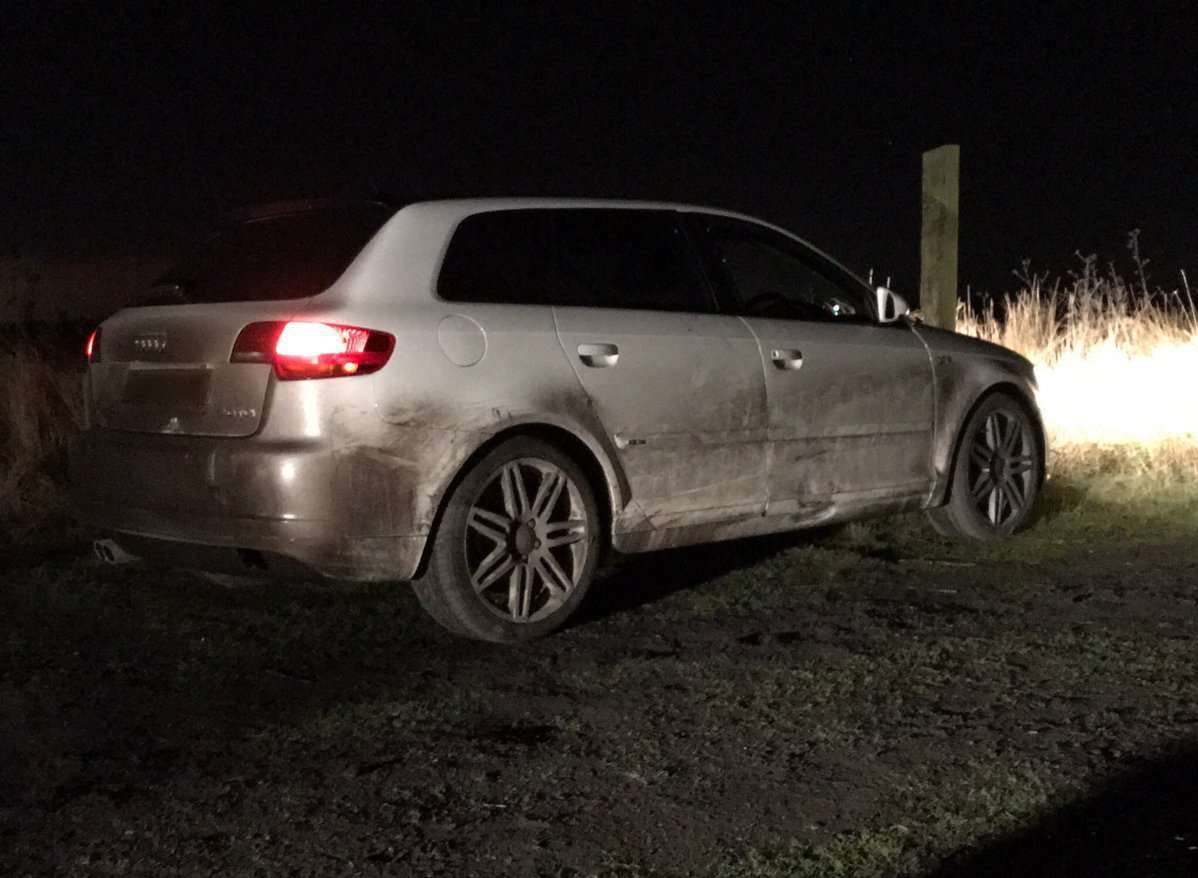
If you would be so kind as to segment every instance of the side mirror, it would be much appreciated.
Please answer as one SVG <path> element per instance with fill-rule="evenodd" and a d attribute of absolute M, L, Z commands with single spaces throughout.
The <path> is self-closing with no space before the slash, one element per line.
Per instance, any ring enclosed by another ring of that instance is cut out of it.
<path fill-rule="evenodd" d="M 901 296 L 884 286 L 878 286 L 876 290 L 878 321 L 883 324 L 896 322 L 909 314 L 910 308 L 908 304 Z"/>

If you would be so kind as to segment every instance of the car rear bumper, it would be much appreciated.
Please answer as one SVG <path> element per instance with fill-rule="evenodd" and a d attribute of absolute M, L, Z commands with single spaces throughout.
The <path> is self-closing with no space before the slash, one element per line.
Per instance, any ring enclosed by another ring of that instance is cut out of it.
<path fill-rule="evenodd" d="M 379 515 L 371 497 L 393 497 L 390 491 L 363 492 L 355 498 L 355 472 L 335 450 L 319 443 L 273 442 L 132 434 L 90 429 L 76 442 L 71 455 L 72 498 L 78 518 L 112 538 L 131 555 L 179 566 L 243 573 L 284 574 L 305 570 L 329 577 L 361 580 L 412 579 L 416 574 L 428 535 L 395 532 L 395 515 Z"/>

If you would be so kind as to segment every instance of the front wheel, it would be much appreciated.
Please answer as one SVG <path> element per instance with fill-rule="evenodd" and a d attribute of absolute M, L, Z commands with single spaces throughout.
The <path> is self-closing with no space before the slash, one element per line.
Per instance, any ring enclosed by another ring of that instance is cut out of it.
<path fill-rule="evenodd" d="M 543 636 L 562 626 L 584 598 L 596 568 L 601 544 L 600 517 L 593 491 L 583 471 L 571 457 L 552 444 L 533 437 L 516 437 L 497 446 L 484 456 L 451 491 L 436 532 L 427 569 L 413 587 L 423 606 L 437 621 L 454 633 L 495 642 L 516 642 Z"/>
<path fill-rule="evenodd" d="M 945 506 L 927 511 L 927 516 L 938 532 L 951 538 L 983 541 L 991 541 L 1011 535 L 1029 522 L 1043 477 L 1043 456 L 1038 431 L 1027 410 L 1019 401 L 1005 394 L 994 394 L 983 401 L 967 421 L 962 432 L 952 477 L 948 502 Z"/>

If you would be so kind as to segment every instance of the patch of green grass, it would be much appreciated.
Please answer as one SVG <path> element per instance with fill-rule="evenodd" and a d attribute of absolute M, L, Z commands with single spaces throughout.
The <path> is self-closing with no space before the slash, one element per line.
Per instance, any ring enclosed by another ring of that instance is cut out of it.
<path fill-rule="evenodd" d="M 708 617 L 755 613 L 777 602 L 793 599 L 795 582 L 808 583 L 826 578 L 831 570 L 842 560 L 837 555 L 814 545 L 783 550 L 752 565 L 731 571 L 703 587 L 689 590 L 682 596 L 686 609 L 697 616 Z"/>
<path fill-rule="evenodd" d="M 822 843 L 794 844 L 767 850 L 754 849 L 733 853 L 711 873 L 714 878 L 879 878 L 914 874 L 934 866 L 945 857 L 965 851 L 1024 826 L 1046 811 L 1054 790 L 1039 772 L 1027 765 L 1009 766 L 976 766 L 949 789 L 932 789 L 914 778 L 902 792 L 908 817 L 903 823 L 841 833 Z"/>
<path fill-rule="evenodd" d="M 1198 493 L 1192 480 L 1161 475 L 1123 473 L 1118 471 L 1106 471 L 1068 477 L 1051 481 L 1045 499 L 1045 518 L 1068 535 L 1083 536 L 1095 534 L 1121 535 L 1144 540 L 1166 539 L 1192 534 L 1198 527 Z"/>
<path fill-rule="evenodd" d="M 916 558 L 941 562 L 983 564 L 1014 561 L 1025 564 L 1066 557 L 1082 546 L 1123 541 L 1149 545 L 1177 541 L 1198 532 L 1198 491 L 1191 480 L 1158 473 L 1132 473 L 1111 470 L 1069 473 L 1046 481 L 1033 525 L 1015 537 L 990 543 L 957 543 L 938 536 L 920 512 L 881 517 L 849 524 L 829 540 L 813 547 L 807 563 L 814 571 L 828 573 L 875 558 L 900 560 Z M 835 549 L 848 554 L 836 557 Z"/>
<path fill-rule="evenodd" d="M 470 717 L 483 712 L 483 706 L 455 689 L 424 697 L 385 697 L 366 702 L 344 704 L 323 712 L 298 726 L 274 727 L 262 733 L 264 737 L 276 738 L 280 735 L 300 741 L 367 741 L 388 739 L 392 732 L 434 728 L 440 729 L 461 724 Z"/>

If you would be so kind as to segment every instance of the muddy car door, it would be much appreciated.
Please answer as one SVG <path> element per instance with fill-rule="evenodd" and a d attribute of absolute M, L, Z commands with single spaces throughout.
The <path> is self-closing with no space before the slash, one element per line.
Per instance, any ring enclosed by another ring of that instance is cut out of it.
<path fill-rule="evenodd" d="M 630 485 L 632 498 L 654 528 L 688 525 L 759 513 L 764 507 L 766 467 L 764 383 L 755 339 L 741 320 L 719 314 L 678 215 L 670 211 L 645 210 L 575 209 L 546 212 L 545 251 L 549 256 L 555 318 L 562 347 L 610 437 Z"/>
<path fill-rule="evenodd" d="M 933 380 L 927 349 L 905 323 L 882 325 L 876 321 L 867 287 L 818 252 L 770 228 L 728 217 L 701 215 L 693 218 L 724 308 L 742 316 L 757 338 L 767 387 L 770 460 L 768 467 L 769 514 L 795 512 L 819 518 L 843 503 L 857 504 L 925 495 L 931 480 L 930 454 L 933 423 Z"/>

